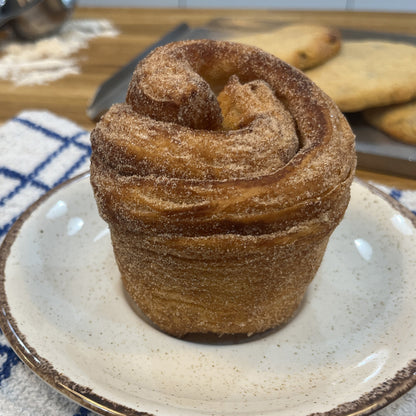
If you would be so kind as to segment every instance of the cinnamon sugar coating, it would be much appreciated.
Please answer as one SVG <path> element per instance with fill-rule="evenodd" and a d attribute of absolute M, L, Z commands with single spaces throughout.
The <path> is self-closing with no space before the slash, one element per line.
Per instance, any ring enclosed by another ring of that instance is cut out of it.
<path fill-rule="evenodd" d="M 192 332 L 237 333 L 249 334 L 266 330 L 287 321 L 297 309 L 321 261 L 330 234 L 342 218 L 349 200 L 349 190 L 355 168 L 354 137 L 344 117 L 330 99 L 300 72 L 274 57 L 254 47 L 230 42 L 203 40 L 172 43 L 156 50 L 138 65 L 131 81 L 125 103 L 114 105 L 97 125 L 92 134 L 91 182 L 101 216 L 109 223 L 114 251 L 126 290 L 146 315 L 164 331 L 179 336 Z"/>

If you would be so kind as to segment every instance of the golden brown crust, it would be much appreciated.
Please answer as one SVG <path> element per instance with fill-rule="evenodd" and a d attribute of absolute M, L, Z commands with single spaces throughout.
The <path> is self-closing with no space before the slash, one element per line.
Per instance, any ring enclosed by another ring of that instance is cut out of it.
<path fill-rule="evenodd" d="M 262 331 L 285 321 L 294 313 L 321 260 L 329 235 L 342 217 L 349 200 L 349 188 L 355 168 L 354 137 L 342 114 L 327 96 L 298 71 L 259 49 L 234 43 L 203 40 L 174 43 L 157 50 L 139 65 L 131 81 L 126 103 L 113 106 L 92 132 L 91 180 L 100 213 L 110 226 L 115 254 L 125 286 L 132 297 L 149 317 L 165 331 L 175 335 L 182 335 L 188 332 L 251 333 Z M 214 92 L 221 92 L 217 101 Z"/>
<path fill-rule="evenodd" d="M 237 42 L 256 46 L 278 57 L 284 61 L 302 70 L 309 69 L 323 63 L 337 54 L 341 47 L 341 33 L 336 29 L 321 25 L 305 24 L 291 24 L 262 33 L 258 33 L 233 38 Z"/>
<path fill-rule="evenodd" d="M 340 53 L 332 59 L 313 69 L 306 71 L 306 75 L 329 95 L 343 112 L 355 112 L 375 107 L 407 102 L 416 98 L 416 49 L 414 45 L 405 43 L 376 40 L 364 40 L 354 41 L 343 41 Z"/>
<path fill-rule="evenodd" d="M 364 111 L 363 114 L 366 121 L 373 126 L 398 140 L 409 144 L 416 145 L 416 100 L 414 100 L 406 103 L 370 109 Z"/>

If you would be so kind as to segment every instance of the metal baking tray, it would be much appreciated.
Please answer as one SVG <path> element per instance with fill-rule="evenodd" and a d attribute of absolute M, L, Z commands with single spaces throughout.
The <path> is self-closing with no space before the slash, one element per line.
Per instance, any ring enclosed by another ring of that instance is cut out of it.
<path fill-rule="evenodd" d="M 236 36 L 251 33 L 262 32 L 295 22 L 285 22 L 263 21 L 252 19 L 239 19 L 219 18 L 212 21 L 202 27 L 190 28 L 184 23 L 176 28 L 140 54 L 123 67 L 100 87 L 87 110 L 87 114 L 91 119 L 96 119 L 108 109 L 111 104 L 124 101 L 125 96 L 130 78 L 135 66 L 142 59 L 156 47 L 166 43 L 178 40 L 207 38 L 219 40 L 224 39 L 231 39 Z M 416 179 L 416 147 L 397 141 L 366 123 L 359 113 L 350 113 L 346 116 L 356 136 L 356 145 L 358 164 L 359 169 L 367 170 L 408 177 Z M 369 31 L 338 28 L 344 40 L 354 40 L 375 39 L 410 43 L 416 46 L 416 36 Z"/>

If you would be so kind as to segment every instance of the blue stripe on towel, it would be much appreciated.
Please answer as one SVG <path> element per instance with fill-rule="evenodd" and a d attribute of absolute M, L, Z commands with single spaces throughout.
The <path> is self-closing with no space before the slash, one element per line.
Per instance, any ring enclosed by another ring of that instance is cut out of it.
<path fill-rule="evenodd" d="M 9 193 L 0 198 L 0 208 L 6 205 L 7 202 L 21 191 L 30 183 L 33 186 L 40 189 L 44 192 L 48 191 L 49 187 L 41 182 L 32 178 L 32 174 L 28 176 L 23 175 L 18 172 L 8 169 L 9 168 L 0 167 L 0 176 L 16 180 L 19 182 Z M 4 236 L 7 233 L 11 226 L 17 219 L 20 215 L 17 215 L 8 222 L 0 227 L 0 238 Z"/>
<path fill-rule="evenodd" d="M 90 411 L 84 408 L 80 407 L 79 411 L 75 414 L 72 416 L 87 416 L 93 414 Z"/>
<path fill-rule="evenodd" d="M 0 207 L 4 205 L 6 202 L 8 200 L 16 194 L 29 182 L 34 186 L 44 191 L 50 190 L 48 186 L 40 181 L 33 179 L 33 173 L 27 176 L 21 174 L 13 170 L 7 169 L 9 168 L 0 167 L 0 175 L 3 175 L 5 177 L 17 180 L 21 183 L 15 187 L 10 193 L 4 196 L 0 200 Z"/>
<path fill-rule="evenodd" d="M 396 200 L 400 200 L 400 199 L 402 196 L 402 191 L 397 189 L 393 189 L 390 193 L 390 196 L 396 199 Z"/>
<path fill-rule="evenodd" d="M 46 136 L 63 142 L 63 143 L 56 151 L 51 154 L 36 168 L 31 176 L 35 176 L 65 150 L 71 145 L 74 145 L 83 151 L 83 155 L 53 184 L 52 188 L 64 181 L 69 179 L 74 171 L 91 155 L 91 147 L 77 141 L 77 139 L 87 132 L 83 131 L 80 131 L 74 135 L 69 137 L 63 136 L 40 125 L 34 123 L 28 120 L 17 117 L 14 120 L 32 129 L 40 132 Z"/>
<path fill-rule="evenodd" d="M 2 383 L 2 382 L 10 377 L 11 373 L 11 369 L 20 362 L 18 358 L 12 349 L 12 348 L 6 345 L 0 343 L 0 356 L 6 356 L 6 360 L 5 360 L 0 368 L 0 387 Z M 0 329 L 0 333 L 1 335 L 1 331 Z"/>
<path fill-rule="evenodd" d="M 0 208 L 6 205 L 6 203 L 20 192 L 24 191 L 25 187 L 34 187 L 40 189 L 43 193 L 48 191 L 52 188 L 69 179 L 80 166 L 87 161 L 91 154 L 91 147 L 87 144 L 79 142 L 78 139 L 83 135 L 88 134 L 85 130 L 80 130 L 71 136 L 65 136 L 43 126 L 21 117 L 17 117 L 12 120 L 21 124 L 32 130 L 36 131 L 48 138 L 56 140 L 60 143 L 59 147 L 51 153 L 46 155 L 30 173 L 26 175 L 6 167 L 0 167 L 0 176 L 17 181 L 16 185 L 7 195 L 0 195 Z M 71 146 L 75 146 L 82 155 L 76 159 L 73 164 L 59 174 L 58 179 L 50 186 L 42 182 L 38 178 L 42 171 L 47 167 L 60 155 Z M 19 215 L 17 215 L 7 223 L 0 225 L 0 238 L 6 234 Z"/>
<path fill-rule="evenodd" d="M 9 222 L 5 224 L 1 227 L 0 228 L 0 238 L 2 238 L 9 230 L 13 224 L 19 217 L 21 215 L 16 215 L 18 216 L 13 217 Z"/>
<path fill-rule="evenodd" d="M 22 124 L 31 129 L 39 132 L 50 138 L 52 138 L 64 142 L 70 142 L 84 150 L 89 150 L 89 146 L 82 143 L 77 142 L 76 139 L 86 132 L 85 131 L 81 131 L 72 136 L 68 137 L 59 134 L 38 124 L 32 122 L 28 120 L 18 117 L 17 117 L 12 120 Z"/>
<path fill-rule="evenodd" d="M 402 203 L 401 198 L 402 200 L 403 195 L 403 191 L 401 190 L 396 189 L 392 189 L 389 194 L 389 195 L 395 199 L 399 202 Z M 416 209 L 414 210 L 411 209 L 410 211 L 415 215 L 416 215 Z"/>

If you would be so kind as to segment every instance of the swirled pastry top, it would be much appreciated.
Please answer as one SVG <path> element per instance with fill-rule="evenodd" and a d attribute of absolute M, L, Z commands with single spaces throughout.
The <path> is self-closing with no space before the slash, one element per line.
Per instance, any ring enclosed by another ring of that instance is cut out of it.
<path fill-rule="evenodd" d="M 350 180 L 355 168 L 354 137 L 345 119 L 333 102 L 303 74 L 275 57 L 255 47 L 224 41 L 199 40 L 173 43 L 157 49 L 138 65 L 133 75 L 124 104 L 114 105 L 96 126 L 91 135 L 93 151 L 91 169 L 92 181 L 102 216 L 142 232 L 172 232 L 181 234 L 244 233 L 267 233 L 293 226 L 293 221 L 286 218 L 295 207 L 304 206 L 295 216 L 303 215 L 306 222 L 318 206 L 330 202 L 330 196 L 343 184 Z"/>

